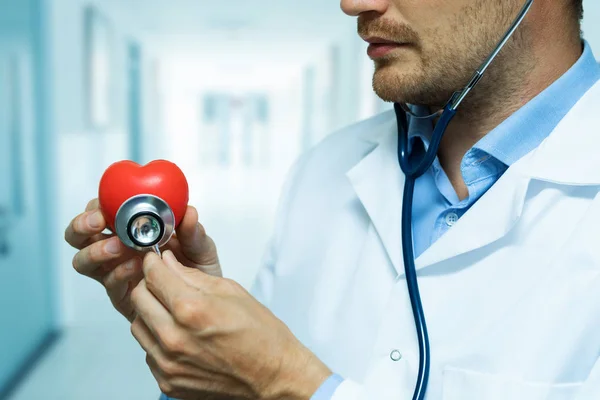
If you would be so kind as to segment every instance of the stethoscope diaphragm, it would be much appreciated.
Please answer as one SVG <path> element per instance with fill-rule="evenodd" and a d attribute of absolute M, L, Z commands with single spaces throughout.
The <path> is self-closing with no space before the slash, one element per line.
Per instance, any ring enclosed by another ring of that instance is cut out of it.
<path fill-rule="evenodd" d="M 159 249 L 171 239 L 175 229 L 175 218 L 173 212 L 165 201 L 154 195 L 143 194 L 132 197 L 123 203 L 116 214 L 115 223 L 116 234 L 125 245 L 133 249 L 140 251 L 149 249 L 153 249 L 160 254 Z"/>

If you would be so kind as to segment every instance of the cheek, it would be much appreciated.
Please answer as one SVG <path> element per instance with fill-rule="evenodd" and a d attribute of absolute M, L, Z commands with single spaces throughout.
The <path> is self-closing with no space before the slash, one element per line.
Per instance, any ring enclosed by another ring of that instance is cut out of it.
<path fill-rule="evenodd" d="M 414 6 L 414 14 L 418 18 L 409 22 L 418 33 L 420 57 L 425 65 L 446 64 L 453 65 L 463 59 L 470 59 L 469 55 L 476 48 L 480 46 L 480 42 L 485 39 L 481 35 L 482 25 L 481 19 L 486 17 L 480 8 L 482 3 L 491 0 L 424 0 L 421 7 Z M 411 0 L 410 4 L 418 2 Z"/>
<path fill-rule="evenodd" d="M 390 0 L 394 8 L 405 18 L 407 22 L 415 23 L 417 22 L 426 23 L 431 22 L 439 18 L 444 18 L 449 15 L 456 14 L 456 11 L 473 2 L 478 0 Z"/>
<path fill-rule="evenodd" d="M 483 1 L 497 1 L 495 0 L 392 0 L 395 10 L 400 16 L 401 20 L 417 32 L 423 41 L 438 41 L 443 37 L 451 40 L 453 31 L 456 27 L 457 20 L 460 20 L 462 15 L 470 8 L 475 7 L 475 3 L 479 3 Z"/>

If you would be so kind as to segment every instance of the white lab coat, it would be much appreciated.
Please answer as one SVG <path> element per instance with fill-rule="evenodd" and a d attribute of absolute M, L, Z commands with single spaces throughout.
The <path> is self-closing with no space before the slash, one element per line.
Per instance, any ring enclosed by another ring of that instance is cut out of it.
<path fill-rule="evenodd" d="M 416 260 L 420 288 L 431 340 L 432 362 L 427 400 L 600 400 L 600 82 L 593 87 L 539 147 L 514 164 L 480 200 L 444 235 Z M 347 379 L 335 393 L 333 400 L 399 400 L 412 398 L 419 360 L 414 323 L 404 277 L 401 241 L 401 213 L 404 178 L 396 157 L 397 132 L 394 112 L 388 112 L 332 135 L 297 163 L 284 190 L 274 237 L 252 292 L 293 330 L 294 334 L 333 370 Z M 403 357 L 394 362 L 389 355 L 397 349 Z"/>

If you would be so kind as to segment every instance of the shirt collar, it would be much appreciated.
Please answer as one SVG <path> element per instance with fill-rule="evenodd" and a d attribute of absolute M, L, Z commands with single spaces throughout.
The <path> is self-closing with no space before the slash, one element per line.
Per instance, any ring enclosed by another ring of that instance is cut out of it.
<path fill-rule="evenodd" d="M 524 106 L 513 114 L 475 144 L 474 148 L 481 150 L 509 166 L 538 146 L 552 131 L 575 104 L 600 78 L 600 68 L 587 41 L 583 41 L 583 53 L 576 63 L 562 76 Z M 409 138 L 420 137 L 427 147 L 433 131 L 432 121 L 424 119 L 410 118 L 409 123 Z M 411 106 L 412 111 L 419 115 L 426 115 L 429 111 L 425 106 Z"/>

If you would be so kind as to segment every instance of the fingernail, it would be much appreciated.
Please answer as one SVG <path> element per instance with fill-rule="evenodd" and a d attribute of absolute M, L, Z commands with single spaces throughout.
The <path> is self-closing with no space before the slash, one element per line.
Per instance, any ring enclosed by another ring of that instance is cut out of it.
<path fill-rule="evenodd" d="M 86 220 L 89 226 L 94 229 L 97 229 L 101 227 L 103 221 L 103 217 L 100 211 L 94 211 L 93 213 L 89 214 Z"/>
<path fill-rule="evenodd" d="M 167 250 L 162 253 L 163 259 L 165 259 L 170 260 L 173 256 L 173 254 L 171 250 Z"/>
<path fill-rule="evenodd" d="M 163 253 L 163 258 L 166 262 L 171 264 L 175 262 L 177 262 L 177 260 L 172 251 L 170 250 L 168 250 Z"/>
<path fill-rule="evenodd" d="M 116 255 L 120 253 L 121 247 L 118 239 L 114 238 L 111 238 L 106 244 L 104 248 L 106 252 Z"/>

